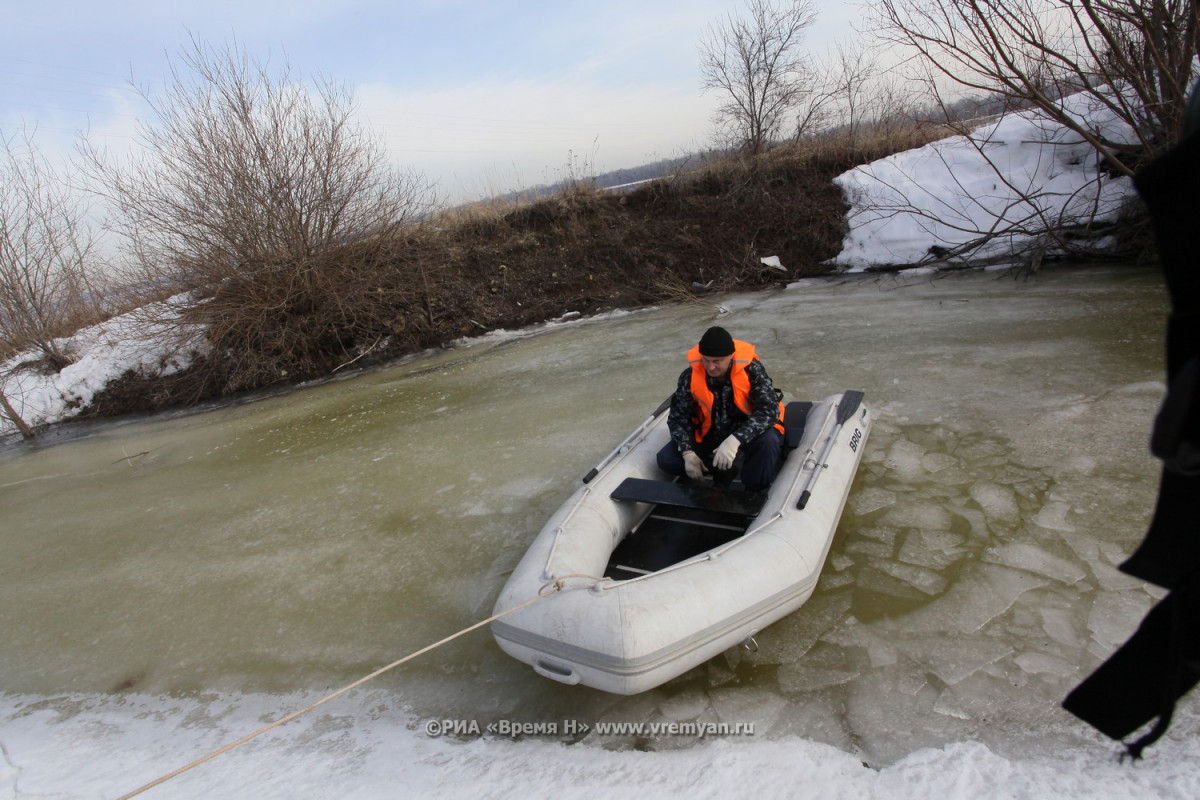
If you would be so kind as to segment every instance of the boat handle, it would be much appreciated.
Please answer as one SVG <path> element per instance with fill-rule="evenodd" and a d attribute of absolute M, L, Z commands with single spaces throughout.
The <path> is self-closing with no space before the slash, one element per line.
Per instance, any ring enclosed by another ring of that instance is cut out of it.
<path fill-rule="evenodd" d="M 535 672 L 544 677 L 569 685 L 577 685 L 581 680 L 581 676 L 572 668 L 555 664 L 538 659 L 534 659 L 531 664 Z"/>

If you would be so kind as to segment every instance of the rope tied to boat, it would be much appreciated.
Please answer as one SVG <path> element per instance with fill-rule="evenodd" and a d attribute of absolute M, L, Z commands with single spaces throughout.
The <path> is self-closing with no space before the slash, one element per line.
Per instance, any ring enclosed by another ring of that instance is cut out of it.
<path fill-rule="evenodd" d="M 590 578 L 595 581 L 608 580 L 580 574 L 573 574 L 554 578 L 541 586 L 534 597 L 514 607 L 504 610 L 405 656 L 329 694 L 305 707 L 236 740 L 176 770 L 121 796 L 117 800 L 127 800 L 165 783 L 284 724 L 294 720 L 417 657 L 440 647 L 495 620 L 525 609 L 567 587 L 566 581 L 572 578 Z"/>

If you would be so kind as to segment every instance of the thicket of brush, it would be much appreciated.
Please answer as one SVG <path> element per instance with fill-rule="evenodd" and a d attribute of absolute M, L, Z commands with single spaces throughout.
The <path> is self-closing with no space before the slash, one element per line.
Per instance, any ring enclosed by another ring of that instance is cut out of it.
<path fill-rule="evenodd" d="M 684 301 L 712 292 L 758 289 L 830 271 L 823 263 L 837 254 L 847 229 L 845 200 L 831 179 L 847 169 L 941 135 L 937 130 L 918 126 L 877 139 L 784 145 L 755 157 L 733 155 L 708 159 L 686 170 L 624 192 L 596 189 L 582 180 L 547 198 L 517 205 L 484 203 L 452 211 L 310 257 L 302 264 L 282 264 L 233 274 L 204 290 L 204 302 L 190 305 L 188 320 L 206 327 L 211 351 L 185 372 L 159 379 L 129 375 L 98 398 L 91 412 L 105 414 L 147 410 L 325 376 L 347 366 L 377 363 L 494 329 L 519 327 L 576 312 L 588 314 L 608 309 Z M 762 264 L 766 256 L 777 256 L 784 271 Z"/>

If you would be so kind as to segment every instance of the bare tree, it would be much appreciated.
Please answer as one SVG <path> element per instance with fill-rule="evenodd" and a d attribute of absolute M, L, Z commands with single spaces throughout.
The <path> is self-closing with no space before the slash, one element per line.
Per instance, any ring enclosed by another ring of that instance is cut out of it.
<path fill-rule="evenodd" d="M 62 338 L 92 319 L 87 313 L 89 304 L 89 284 L 85 264 L 93 239 L 84 222 L 87 208 L 62 173 L 53 169 L 37 150 L 28 134 L 19 142 L 15 137 L 0 139 L 0 321 L 0 340 L 15 352 L 30 349 L 38 351 L 48 367 L 56 371 L 72 362 Z"/>
<path fill-rule="evenodd" d="M 424 210 L 431 200 L 422 181 L 388 166 L 382 146 L 355 124 L 353 98 L 343 86 L 321 81 L 313 91 L 292 76 L 286 64 L 274 75 L 267 64 L 254 62 L 235 45 L 219 51 L 195 39 L 172 69 L 161 96 L 139 89 L 153 116 L 140 125 L 139 152 L 122 165 L 84 142 L 86 161 L 102 192 L 116 207 L 115 227 L 126 236 L 137 263 L 151 276 L 178 275 L 189 285 L 209 285 L 232 274 L 282 265 L 297 267 L 331 247 L 358 236 L 388 234 Z"/>
<path fill-rule="evenodd" d="M 41 155 L 27 131 L 20 137 L 0 137 L 0 357 L 13 356 L 9 363 L 23 365 L 31 361 L 40 362 L 39 367 L 57 372 L 74 360 L 64 338 L 82 326 L 96 321 L 100 313 L 86 267 L 93 240 L 85 221 L 88 208 L 63 171 L 54 169 Z M 0 381 L 0 415 L 8 418 L 27 439 L 34 433 L 4 391 Z"/>
<path fill-rule="evenodd" d="M 1016 108 L 1037 108 L 1094 147 L 1112 169 L 1131 176 L 1141 160 L 1167 150 L 1180 136 L 1186 95 L 1194 76 L 1200 18 L 1194 0 L 882 0 L 875 4 L 875 27 L 885 39 L 916 51 L 931 85 L 948 82 L 970 92 L 1003 94 Z M 1081 92 L 1088 93 L 1095 107 L 1106 108 L 1130 127 L 1132 137 L 1107 135 L 1068 110 L 1062 98 Z"/>
<path fill-rule="evenodd" d="M 340 85 L 320 80 L 311 88 L 292 76 L 287 64 L 276 70 L 251 59 L 235 45 L 216 50 L 195 39 L 171 70 L 162 93 L 140 90 L 153 116 L 140 124 L 139 148 L 128 160 L 116 160 L 84 142 L 85 164 L 113 211 L 112 227 L 122 234 L 144 285 L 194 289 L 184 318 L 206 327 L 211 348 L 225 363 L 207 362 L 222 385 L 204 391 L 241 390 L 323 369 L 329 361 L 344 362 L 365 336 L 378 337 L 374 329 L 364 332 L 362 299 L 367 289 L 349 284 L 375 280 L 369 274 L 396 245 L 395 238 L 433 205 L 434 198 L 424 179 L 391 166 L 380 141 L 355 124 L 353 95 Z M 349 247 L 356 251 L 353 260 L 338 255 Z"/>
<path fill-rule="evenodd" d="M 911 83 L 898 78 L 883 66 L 877 48 L 871 48 L 866 40 L 860 39 L 837 42 L 826 56 L 815 61 L 811 69 L 812 83 L 797 108 L 797 125 L 795 136 L 798 140 L 812 134 L 835 132 L 840 138 L 855 142 L 866 132 L 884 133 L 899 127 L 911 127 L 917 114 L 918 99 Z"/>
<path fill-rule="evenodd" d="M 864 118 L 868 113 L 868 92 L 873 82 L 879 78 L 878 65 L 861 42 L 857 46 L 846 43 L 839 44 L 833 70 L 828 77 L 832 95 L 840 104 L 843 118 L 841 122 L 852 139 L 858 137 L 865 122 Z"/>
<path fill-rule="evenodd" d="M 806 91 L 806 62 L 799 49 L 803 32 L 815 22 L 816 16 L 812 0 L 791 0 L 781 7 L 768 0 L 748 0 L 746 18 L 730 14 L 723 25 L 710 27 L 700 46 L 701 68 L 705 90 L 717 90 L 724 99 L 717 112 L 717 124 L 746 151 L 756 154 L 761 152 L 780 134 L 783 123 Z"/>

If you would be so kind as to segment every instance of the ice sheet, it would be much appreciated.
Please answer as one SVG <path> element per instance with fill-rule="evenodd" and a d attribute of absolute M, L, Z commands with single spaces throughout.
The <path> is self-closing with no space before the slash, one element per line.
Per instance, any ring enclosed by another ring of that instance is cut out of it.
<path fill-rule="evenodd" d="M 985 561 L 1024 570 L 1067 584 L 1074 584 L 1087 576 L 1087 570 L 1077 562 L 1055 555 L 1040 547 L 1029 542 L 1010 542 L 988 550 L 983 557 Z"/>

